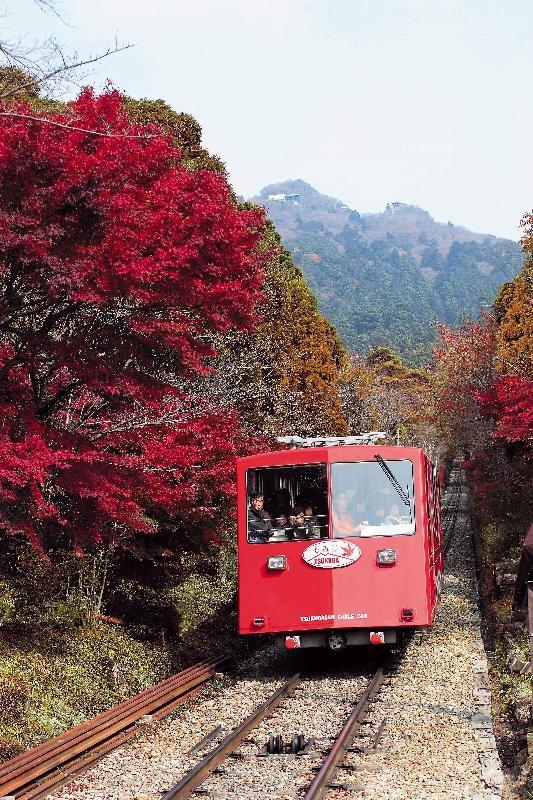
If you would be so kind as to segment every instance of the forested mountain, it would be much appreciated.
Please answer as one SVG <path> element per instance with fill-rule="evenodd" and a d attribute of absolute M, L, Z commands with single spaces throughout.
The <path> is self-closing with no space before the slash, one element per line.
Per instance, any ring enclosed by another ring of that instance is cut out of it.
<path fill-rule="evenodd" d="M 384 213 L 360 214 L 339 200 L 322 194 L 303 181 L 295 180 L 266 186 L 253 201 L 266 207 L 287 248 L 291 250 L 317 297 L 322 311 L 335 325 L 346 345 L 361 353 L 376 345 L 389 345 L 413 362 L 425 360 L 436 337 L 434 320 L 454 325 L 466 316 L 477 317 L 481 309 L 490 307 L 501 284 L 512 279 L 520 270 L 522 263 L 521 249 L 516 242 L 473 232 L 450 223 L 437 223 L 424 209 L 396 202 L 388 204 Z"/>

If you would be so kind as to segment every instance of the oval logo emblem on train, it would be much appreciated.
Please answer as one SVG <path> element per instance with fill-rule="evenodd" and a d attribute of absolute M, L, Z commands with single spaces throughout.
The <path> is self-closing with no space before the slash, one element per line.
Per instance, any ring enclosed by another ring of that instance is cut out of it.
<path fill-rule="evenodd" d="M 330 569 L 348 566 L 358 560 L 361 555 L 361 551 L 359 547 L 353 543 L 348 541 L 340 541 L 325 540 L 314 542 L 303 551 L 302 557 L 305 562 L 314 567 Z"/>

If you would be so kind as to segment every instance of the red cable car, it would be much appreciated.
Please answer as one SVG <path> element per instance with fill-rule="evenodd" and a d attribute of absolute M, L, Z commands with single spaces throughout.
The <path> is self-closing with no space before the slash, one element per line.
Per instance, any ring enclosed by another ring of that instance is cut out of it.
<path fill-rule="evenodd" d="M 292 445 L 294 449 L 267 452 L 237 460 L 238 510 L 239 626 L 240 634 L 274 633 L 280 648 L 323 647 L 341 651 L 346 645 L 399 644 L 405 629 L 432 625 L 442 585 L 443 545 L 436 469 L 420 448 L 378 445 L 384 434 L 372 433 L 357 437 L 315 439 L 287 438 L 279 440 Z"/>

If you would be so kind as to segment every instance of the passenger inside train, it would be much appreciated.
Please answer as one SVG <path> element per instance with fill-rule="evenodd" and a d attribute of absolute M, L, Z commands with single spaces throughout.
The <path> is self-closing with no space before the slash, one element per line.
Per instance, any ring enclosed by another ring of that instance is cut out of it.
<path fill-rule="evenodd" d="M 248 473 L 248 541 L 254 543 L 326 538 L 329 534 L 328 523 L 327 472 L 325 464 L 252 469 Z M 261 495 L 259 523 L 255 520 L 257 501 L 257 495 Z"/>
<path fill-rule="evenodd" d="M 415 533 L 414 520 L 413 470 L 411 461 L 390 461 L 377 460 L 371 461 L 332 463 L 331 471 L 332 521 L 334 538 L 343 538 L 357 536 L 365 536 L 411 534 Z"/>
<path fill-rule="evenodd" d="M 414 514 L 413 468 L 412 461 L 400 460 L 386 462 L 378 456 L 374 461 L 336 462 L 331 464 L 331 512 L 332 534 L 334 538 L 405 535 L 410 535 L 415 533 Z M 248 541 L 254 543 L 329 538 L 328 476 L 326 464 L 275 467 L 263 467 L 249 470 L 247 474 L 248 496 Z"/>

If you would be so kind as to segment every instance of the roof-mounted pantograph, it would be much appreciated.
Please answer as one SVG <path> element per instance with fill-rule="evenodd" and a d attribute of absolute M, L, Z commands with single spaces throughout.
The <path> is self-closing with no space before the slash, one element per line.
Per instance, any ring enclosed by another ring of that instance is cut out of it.
<path fill-rule="evenodd" d="M 340 446 L 361 445 L 373 445 L 380 440 L 388 438 L 385 432 L 373 431 L 354 436 L 336 437 L 301 437 L 296 435 L 279 437 L 276 439 L 280 443 L 289 445 L 293 448 L 318 447 Z"/>

